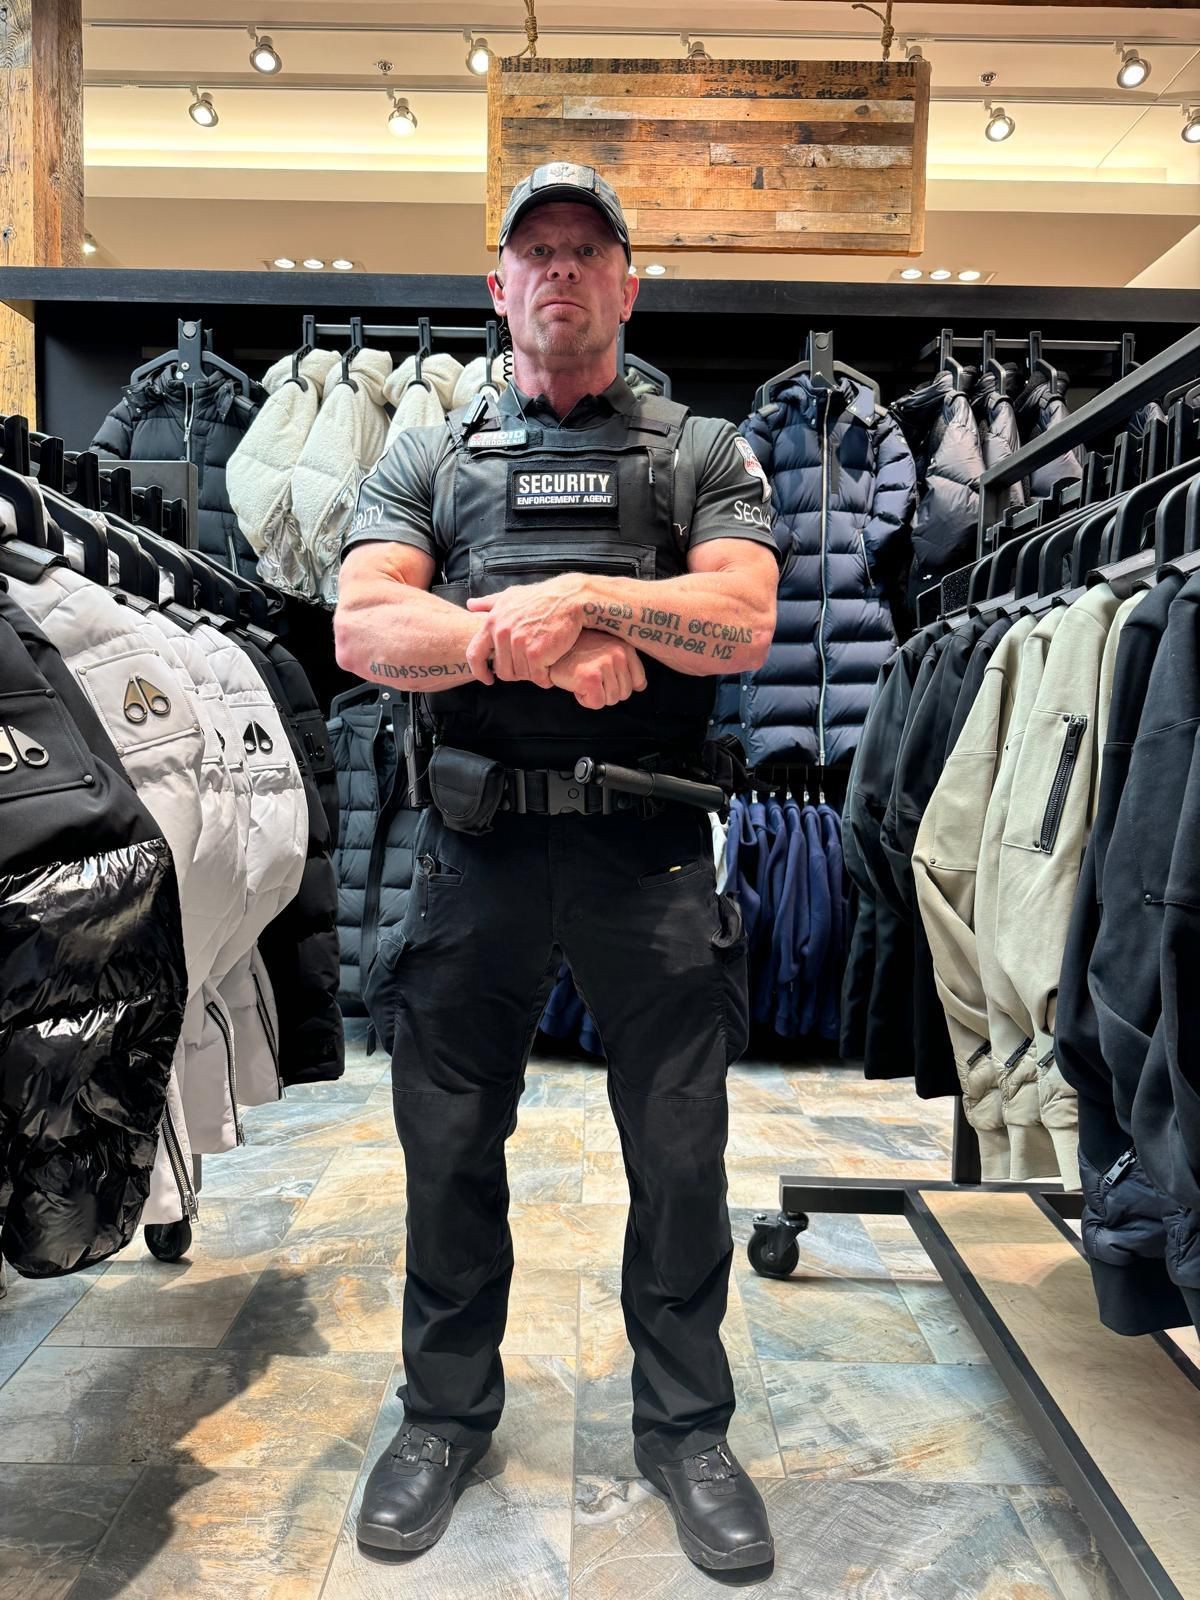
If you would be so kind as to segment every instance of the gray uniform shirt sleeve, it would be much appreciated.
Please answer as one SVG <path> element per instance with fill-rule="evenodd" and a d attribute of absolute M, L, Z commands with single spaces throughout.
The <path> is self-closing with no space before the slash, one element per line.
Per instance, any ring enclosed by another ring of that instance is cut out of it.
<path fill-rule="evenodd" d="M 689 418 L 681 439 L 677 469 L 676 516 L 685 516 L 691 503 L 690 525 L 676 531 L 689 548 L 714 539 L 743 538 L 762 545 L 781 558 L 773 535 L 774 509 L 769 482 L 751 447 L 737 433 L 731 422 L 714 418 Z"/>
<path fill-rule="evenodd" d="M 357 544 L 378 541 L 393 541 L 419 548 L 436 560 L 440 557 L 435 500 L 439 486 L 439 471 L 450 448 L 445 428 L 411 428 L 401 433 L 360 485 L 354 517 L 342 547 L 342 557 Z"/>

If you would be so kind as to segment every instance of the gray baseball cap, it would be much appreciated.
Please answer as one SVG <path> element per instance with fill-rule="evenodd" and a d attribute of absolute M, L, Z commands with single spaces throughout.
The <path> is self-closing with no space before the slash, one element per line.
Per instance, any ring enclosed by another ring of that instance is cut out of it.
<path fill-rule="evenodd" d="M 624 249 L 628 262 L 632 255 L 628 229 L 616 191 L 591 166 L 562 161 L 542 165 L 513 187 L 500 229 L 498 248 L 503 249 L 517 223 L 530 211 L 545 203 L 560 202 L 589 204 L 601 212 Z"/>

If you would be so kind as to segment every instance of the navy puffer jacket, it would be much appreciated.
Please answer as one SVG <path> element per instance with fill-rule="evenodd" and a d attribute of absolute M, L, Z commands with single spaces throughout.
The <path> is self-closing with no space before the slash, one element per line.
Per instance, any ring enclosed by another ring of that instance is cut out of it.
<path fill-rule="evenodd" d="M 910 582 L 910 599 L 975 557 L 979 501 L 979 480 L 984 468 L 983 446 L 970 399 L 956 387 L 951 373 L 943 372 L 895 402 L 890 409 L 900 423 L 917 464 L 919 495 L 912 528 L 913 564 Z"/>
<path fill-rule="evenodd" d="M 915 499 L 916 473 L 913 457 L 894 418 L 876 410 L 872 391 L 843 376 L 831 391 L 802 374 L 741 426 L 771 481 L 776 510 L 774 533 L 785 558 L 778 593 L 776 630 L 767 662 L 755 672 L 721 682 L 714 721 L 717 732 L 739 735 L 751 764 L 849 764 L 856 747 L 877 673 L 897 646 L 891 614 L 880 583 L 882 565 L 898 566 Z"/>

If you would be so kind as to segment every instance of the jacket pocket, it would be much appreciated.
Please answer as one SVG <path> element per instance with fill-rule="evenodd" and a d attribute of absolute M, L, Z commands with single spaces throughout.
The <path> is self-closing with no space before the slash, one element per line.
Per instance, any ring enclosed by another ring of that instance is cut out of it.
<path fill-rule="evenodd" d="M 126 651 L 78 666 L 78 679 L 97 710 L 122 758 L 136 750 L 155 748 L 189 735 L 196 736 L 201 732 L 188 698 L 172 668 L 157 652 L 147 648 Z"/>
<path fill-rule="evenodd" d="M 1078 760 L 1080 748 L 1088 719 L 1082 715 L 1067 716 L 1062 748 L 1043 816 L 1039 842 L 1040 851 L 1048 854 L 1052 852 L 1057 838 L 1067 796 Z"/>
<path fill-rule="evenodd" d="M 95 785 L 90 756 L 74 723 L 53 690 L 41 688 L 0 694 L 0 801 Z"/>
<path fill-rule="evenodd" d="M 718 970 L 721 1025 L 727 1067 L 733 1065 L 744 1053 L 749 1042 L 750 1020 L 748 967 L 748 943 L 736 895 L 726 892 L 717 896 L 718 926 L 711 942 Z"/>
<path fill-rule="evenodd" d="M 397 992 L 394 979 L 397 966 L 411 942 L 398 926 L 385 931 L 367 973 L 363 987 L 363 1001 L 380 1045 L 390 1055 L 394 1048 L 395 1015 Z"/>
<path fill-rule="evenodd" d="M 651 888 L 673 883 L 689 878 L 702 871 L 710 863 L 704 856 L 692 861 L 670 866 L 664 869 L 640 875 L 637 884 L 642 888 Z"/>

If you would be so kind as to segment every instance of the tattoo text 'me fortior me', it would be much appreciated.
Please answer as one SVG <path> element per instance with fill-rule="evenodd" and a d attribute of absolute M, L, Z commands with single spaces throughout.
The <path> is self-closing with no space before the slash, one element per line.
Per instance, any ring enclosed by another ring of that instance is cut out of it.
<path fill-rule="evenodd" d="M 753 630 L 729 625 L 712 619 L 692 618 L 684 631 L 680 614 L 651 607 L 640 608 L 640 618 L 631 605 L 616 603 L 604 604 L 589 602 L 584 607 L 588 627 L 607 629 L 632 642 L 665 644 L 689 654 L 720 661 L 733 659 L 736 646 L 753 644 Z"/>

